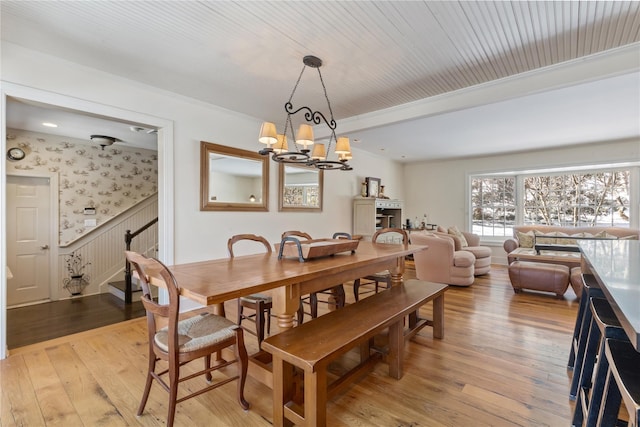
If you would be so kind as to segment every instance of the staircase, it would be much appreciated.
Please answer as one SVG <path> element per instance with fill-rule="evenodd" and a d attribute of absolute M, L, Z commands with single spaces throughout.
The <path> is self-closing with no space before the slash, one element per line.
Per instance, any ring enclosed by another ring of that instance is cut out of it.
<path fill-rule="evenodd" d="M 124 301 L 126 298 L 126 280 L 114 282 L 109 282 L 109 292 Z M 139 284 L 132 280 L 132 302 L 140 301 L 140 298 L 142 294 L 142 289 Z"/>
<path fill-rule="evenodd" d="M 65 265 L 67 257 L 73 253 L 91 262 L 90 274 L 92 283 L 83 292 L 87 295 L 103 293 L 111 293 L 109 283 L 126 280 L 125 270 L 126 262 L 124 255 L 125 246 L 122 241 L 128 230 L 139 229 L 158 217 L 158 208 L 157 193 L 142 201 L 73 241 L 58 247 L 57 256 L 58 269 L 57 284 L 58 289 L 63 289 L 64 281 L 67 277 Z M 157 222 L 148 228 L 132 242 L 131 250 L 153 257 L 158 257 L 158 230 Z M 122 295 L 122 291 L 114 290 L 115 294 Z"/>
<path fill-rule="evenodd" d="M 128 251 L 132 250 L 143 254 L 147 256 L 157 257 L 157 227 L 158 219 L 157 217 L 133 232 L 126 230 L 125 237 L 125 250 Z M 142 289 L 133 276 L 130 263 L 125 260 L 125 277 L 123 281 L 109 282 L 109 292 L 119 298 L 123 300 L 126 304 L 130 304 L 135 301 L 139 301 L 142 294 Z M 134 245 L 134 240 L 137 236 L 143 238 L 137 239 Z"/>

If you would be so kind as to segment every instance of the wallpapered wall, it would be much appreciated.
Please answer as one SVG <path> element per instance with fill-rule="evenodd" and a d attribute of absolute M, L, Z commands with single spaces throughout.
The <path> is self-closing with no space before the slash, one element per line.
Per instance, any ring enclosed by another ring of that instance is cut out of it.
<path fill-rule="evenodd" d="M 8 173 L 15 171 L 59 173 L 59 244 L 65 245 L 77 239 L 95 227 L 84 227 L 85 219 L 96 219 L 98 226 L 157 192 L 158 165 L 156 151 L 127 147 L 123 144 L 113 145 L 104 149 L 87 141 L 58 136 L 11 129 L 7 129 L 7 148 L 20 147 L 27 153 L 22 161 L 6 160 Z M 84 208 L 95 208 L 95 215 L 84 215 Z"/>

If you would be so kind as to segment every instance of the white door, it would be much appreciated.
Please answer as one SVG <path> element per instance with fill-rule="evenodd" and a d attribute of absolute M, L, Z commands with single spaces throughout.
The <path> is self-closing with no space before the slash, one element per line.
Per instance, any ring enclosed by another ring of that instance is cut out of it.
<path fill-rule="evenodd" d="M 7 305 L 9 306 L 46 300 L 50 298 L 50 267 L 49 263 L 50 213 L 50 191 L 48 178 L 28 177 L 8 175 L 6 188 L 7 200 L 7 211 L 6 215 L 7 225 L 6 235 L 7 239 L 7 263 L 13 274 L 13 278 L 7 281 Z"/>

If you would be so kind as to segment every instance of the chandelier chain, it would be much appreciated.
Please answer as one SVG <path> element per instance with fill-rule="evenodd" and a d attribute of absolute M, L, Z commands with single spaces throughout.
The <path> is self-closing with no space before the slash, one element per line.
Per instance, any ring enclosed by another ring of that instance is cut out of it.
<path fill-rule="evenodd" d="M 328 107 L 332 123 L 334 119 L 332 108 L 328 96 L 325 84 L 319 67 L 317 69 L 323 90 L 325 98 L 327 102 Z"/>
<path fill-rule="evenodd" d="M 299 147 L 296 141 L 296 137 L 295 132 L 291 118 L 291 114 L 292 113 L 288 112 L 285 122 L 283 134 L 286 135 L 288 126 L 290 129 L 292 138 L 292 142 L 299 152 Z M 305 70 L 308 67 L 304 64 L 288 100 L 288 104 L 292 105 L 292 101 L 301 80 Z"/>
<path fill-rule="evenodd" d="M 332 142 L 336 141 L 337 144 L 337 137 L 335 132 L 335 122 L 332 109 L 323 78 L 319 66 L 317 69 L 322 87 L 329 111 L 331 123 L 333 122 L 334 126 L 329 126 L 331 130 L 331 134 L 328 141 L 327 146 L 327 153 L 331 152 L 330 151 Z"/>
<path fill-rule="evenodd" d="M 292 100 L 295 93 L 300 82 L 304 72 L 307 67 L 308 66 L 304 65 L 295 84 L 288 101 L 290 104 Z M 325 97 L 326 95 L 326 90 L 325 92 Z"/>

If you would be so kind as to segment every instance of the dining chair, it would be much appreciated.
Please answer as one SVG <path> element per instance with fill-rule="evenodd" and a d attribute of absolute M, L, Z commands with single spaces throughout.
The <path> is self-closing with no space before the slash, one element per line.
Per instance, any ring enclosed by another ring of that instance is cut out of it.
<path fill-rule="evenodd" d="M 353 285 L 353 289 L 355 301 L 359 301 L 360 294 L 372 293 L 378 293 L 379 289 L 379 283 L 385 283 L 387 288 L 391 288 L 391 274 L 387 269 L 355 280 Z M 401 240 L 401 243 L 406 245 L 409 241 L 408 235 L 405 230 L 394 228 L 383 228 L 376 231 L 372 237 L 372 242 L 387 242 L 391 239 L 392 244 L 396 242 L 396 240 Z M 359 290 L 364 286 L 374 286 L 373 289 Z"/>
<path fill-rule="evenodd" d="M 166 426 L 171 427 L 174 423 L 176 404 L 238 379 L 237 396 L 241 407 L 246 411 L 250 404 L 245 400 L 244 391 L 248 366 L 248 355 L 244 344 L 243 329 L 224 317 L 210 313 L 206 313 L 189 316 L 180 316 L 180 305 L 179 286 L 170 270 L 158 260 L 146 257 L 136 252 L 126 251 L 125 255 L 137 273 L 143 294 L 141 298 L 146 311 L 149 355 L 147 377 L 142 399 L 137 412 L 138 416 L 142 415 L 154 380 L 158 381 L 164 390 L 170 393 Z M 159 304 L 152 298 L 151 287 L 151 278 L 160 281 L 165 285 L 169 298 L 169 304 Z M 211 368 L 211 355 L 229 347 L 234 347 L 235 359 L 230 361 L 223 361 Z M 237 362 L 237 374 L 213 383 L 211 372 L 228 366 Z M 187 389 L 190 393 L 183 397 L 178 398 L 178 386 L 182 382 L 194 379 L 203 375 L 209 385 L 197 388 L 195 383 L 190 381 Z M 204 358 L 204 368 L 181 378 L 181 366 L 200 358 Z M 156 366 L 159 361 L 168 364 L 164 370 L 156 371 Z"/>
<path fill-rule="evenodd" d="M 326 290 L 312 293 L 307 297 L 301 298 L 301 303 L 298 312 L 298 317 L 299 323 L 303 323 L 304 314 L 309 314 L 312 319 L 318 317 L 318 303 L 322 303 L 337 308 L 345 307 L 346 299 L 343 283 Z M 301 231 L 292 230 L 281 233 L 281 239 L 292 236 L 306 240 L 313 240 L 311 236 L 307 233 Z M 308 304 L 310 308 L 310 312 L 304 312 L 304 304 Z M 318 299 L 318 295 L 327 295 L 327 300 Z"/>
<path fill-rule="evenodd" d="M 256 327 L 256 331 L 244 328 L 248 332 L 257 336 L 258 340 L 258 345 L 260 346 L 265 336 L 265 319 L 266 321 L 266 332 L 270 335 L 271 317 L 271 311 L 273 304 L 271 295 L 262 294 L 253 294 L 238 298 L 237 320 L 237 324 L 242 326 L 242 321 L 246 320 L 254 322 Z M 272 248 L 270 244 L 264 237 L 252 234 L 241 234 L 232 236 L 227 243 L 229 255 L 232 259 L 234 256 L 234 252 L 233 248 L 236 243 L 242 241 L 251 241 L 262 244 L 267 253 L 272 253 Z M 246 308 L 254 311 L 250 314 L 245 314 L 244 309 Z"/>

